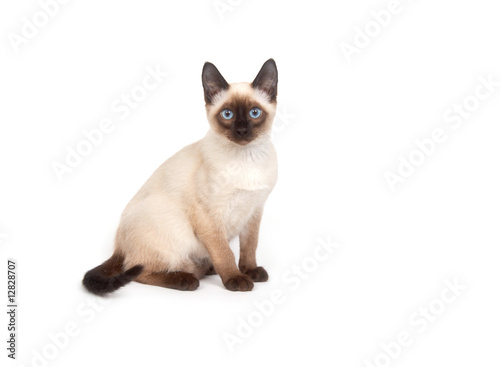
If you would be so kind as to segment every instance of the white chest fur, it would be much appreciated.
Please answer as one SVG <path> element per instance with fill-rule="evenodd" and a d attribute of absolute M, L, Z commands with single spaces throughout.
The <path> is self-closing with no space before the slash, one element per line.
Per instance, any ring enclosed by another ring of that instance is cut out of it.
<path fill-rule="evenodd" d="M 257 207 L 262 207 L 267 197 L 272 190 L 277 180 L 277 163 L 275 151 L 270 139 L 264 139 L 248 146 L 237 146 L 233 144 L 221 144 L 220 140 L 213 142 L 214 137 L 207 135 L 202 145 L 202 152 L 204 159 L 204 166 L 201 171 L 203 186 L 199 187 L 201 198 L 214 216 L 218 217 L 226 226 L 229 237 L 235 236 Z"/>

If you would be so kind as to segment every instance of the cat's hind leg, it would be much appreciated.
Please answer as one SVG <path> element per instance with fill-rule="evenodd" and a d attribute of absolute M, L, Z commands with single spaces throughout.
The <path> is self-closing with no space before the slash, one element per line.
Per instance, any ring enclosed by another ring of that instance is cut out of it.
<path fill-rule="evenodd" d="M 164 271 L 166 272 L 156 272 L 146 273 L 142 274 L 135 279 L 135 281 L 145 284 L 186 291 L 191 291 L 196 290 L 199 286 L 199 279 L 192 273 L 181 271 L 176 271 L 170 272 Z"/>
<path fill-rule="evenodd" d="M 185 290 L 189 291 L 196 290 L 199 286 L 199 280 L 209 273 L 213 270 L 213 266 L 209 258 L 197 259 L 191 258 L 190 260 L 185 262 L 182 266 L 176 267 L 175 269 L 167 271 L 151 272 L 146 271 L 135 279 L 137 282 L 145 284 L 180 290 Z"/>

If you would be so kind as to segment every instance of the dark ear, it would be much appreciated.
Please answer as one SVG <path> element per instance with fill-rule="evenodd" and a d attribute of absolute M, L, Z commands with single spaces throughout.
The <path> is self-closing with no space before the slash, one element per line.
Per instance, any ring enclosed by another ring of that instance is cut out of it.
<path fill-rule="evenodd" d="M 252 87 L 263 91 L 269 95 L 271 102 L 276 102 L 277 92 L 278 74 L 277 67 L 275 61 L 271 58 L 264 63 L 261 69 L 256 77 L 252 83 Z"/>
<path fill-rule="evenodd" d="M 222 90 L 226 90 L 230 87 L 226 81 L 215 66 L 211 62 L 206 62 L 203 67 L 202 76 L 202 82 L 204 90 L 204 97 L 207 104 L 211 104 L 214 96 Z"/>

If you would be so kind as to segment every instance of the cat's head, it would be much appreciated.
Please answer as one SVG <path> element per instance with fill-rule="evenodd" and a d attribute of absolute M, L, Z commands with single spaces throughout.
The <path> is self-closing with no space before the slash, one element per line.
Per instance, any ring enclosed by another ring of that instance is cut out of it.
<path fill-rule="evenodd" d="M 269 59 L 264 64 L 252 83 L 236 83 L 228 84 L 213 63 L 205 62 L 202 73 L 202 80 L 206 105 L 207 117 L 212 129 L 237 144 L 245 145 L 270 132 L 272 124 L 276 111 L 276 105 L 278 74 L 276 65 L 273 59 Z"/>

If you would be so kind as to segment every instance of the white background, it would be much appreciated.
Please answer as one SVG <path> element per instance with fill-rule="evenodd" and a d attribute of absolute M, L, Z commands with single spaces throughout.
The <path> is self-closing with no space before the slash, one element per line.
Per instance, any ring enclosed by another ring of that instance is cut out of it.
<path fill-rule="evenodd" d="M 8 37 L 12 32 L 20 35 L 24 17 L 31 19 L 41 6 L 35 1 L 21 0 L 1 4 L 0 85 L 0 230 L 3 275 L 8 257 L 18 260 L 19 359 L 8 366 L 122 366 L 197 365 L 240 366 L 271 365 L 364 366 L 378 358 L 379 365 L 410 366 L 462 366 L 498 364 L 500 296 L 498 290 L 500 178 L 498 174 L 500 86 L 455 131 L 443 119 L 443 113 L 475 92 L 479 76 L 500 81 L 499 9 L 493 0 L 455 1 L 401 0 L 400 11 L 349 63 L 339 47 L 343 41 L 352 44 L 358 26 L 362 30 L 372 17 L 369 12 L 387 9 L 388 1 L 240 1 L 220 17 L 210 1 L 70 1 L 16 53 Z M 287 114 L 274 138 L 279 157 L 279 181 L 265 208 L 257 260 L 268 270 L 271 279 L 245 294 L 226 291 L 217 276 L 202 280 L 199 290 L 187 293 L 132 283 L 108 298 L 109 304 L 94 312 L 89 302 L 97 300 L 80 287 L 83 273 L 109 257 L 121 210 L 159 164 L 184 146 L 203 137 L 207 129 L 200 72 L 205 61 L 213 62 L 229 82 L 252 81 L 265 59 L 275 58 L 279 72 L 279 111 Z M 106 116 L 115 122 L 115 129 L 60 183 L 52 168 L 53 161 L 64 162 L 68 145 L 74 147 L 83 139 L 82 130 L 96 128 Z M 429 138 L 434 128 L 443 128 L 448 136 L 413 174 L 391 191 L 383 173 L 397 172 L 399 155 L 407 158 L 416 149 L 415 140 Z M 114 100 L 141 83 L 147 66 L 159 66 L 171 74 L 126 119 L 120 120 L 110 107 Z M 224 332 L 238 336 L 239 318 L 245 320 L 257 310 L 254 302 L 268 300 L 275 289 L 283 292 L 285 300 L 232 350 L 224 343 Z M 468 287 L 422 332 L 409 321 L 414 313 L 439 298 L 447 279 Z M 282 277 L 295 266 L 311 260 L 319 240 L 334 240 L 342 245 L 304 279 L 295 291 Z M 408 332 L 414 342 L 388 361 L 380 344 L 394 342 L 402 331 Z M 60 333 L 70 323 L 80 332 L 54 352 L 49 335 Z M 37 352 L 51 355 L 47 363 L 36 362 Z M 2 341 L 7 338 L 5 315 L 2 311 Z M 3 343 L 2 366 L 7 358 Z"/>

